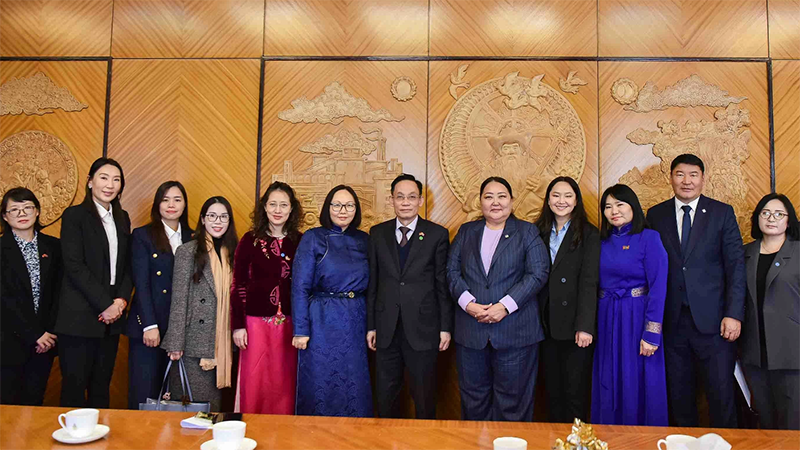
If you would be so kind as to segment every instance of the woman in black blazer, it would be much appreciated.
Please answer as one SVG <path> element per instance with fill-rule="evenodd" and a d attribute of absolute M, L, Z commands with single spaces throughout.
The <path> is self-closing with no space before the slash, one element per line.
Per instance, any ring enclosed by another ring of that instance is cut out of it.
<path fill-rule="evenodd" d="M 59 239 L 40 233 L 41 226 L 39 222 L 40 204 L 34 193 L 25 188 L 17 187 L 6 192 L 2 199 L 2 257 L 1 261 L 2 297 L 0 304 L 0 316 L 2 323 L 0 330 L 0 404 L 42 405 L 50 370 L 56 353 L 57 336 L 52 332 L 57 310 L 57 298 L 62 272 L 62 265 Z"/>
<path fill-rule="evenodd" d="M 122 317 L 132 290 L 129 253 L 130 241 L 130 219 L 119 203 L 125 182 L 121 165 L 112 159 L 98 158 L 89 170 L 83 203 L 68 208 L 63 214 L 61 234 L 65 277 L 62 284 L 60 304 L 55 329 L 59 337 L 59 358 L 62 376 L 61 406 L 105 408 L 109 406 L 109 391 L 120 335 L 124 327 Z"/>
<path fill-rule="evenodd" d="M 171 302 L 174 254 L 178 247 L 191 239 L 193 232 L 188 223 L 188 201 L 185 189 L 179 181 L 168 181 L 158 186 L 150 212 L 150 223 L 133 231 L 131 248 L 132 262 L 132 278 L 136 289 L 128 316 L 126 334 L 129 338 L 129 380 L 128 405 L 130 409 L 138 409 L 138 404 L 146 402 L 147 398 L 157 398 L 169 358 L 159 345 L 167 330 Z"/>
<path fill-rule="evenodd" d="M 571 422 L 576 418 L 587 420 L 592 369 L 593 339 L 595 331 L 600 249 L 599 230 L 588 222 L 579 185 L 570 177 L 557 177 L 548 186 L 543 207 L 536 224 L 549 251 L 551 266 L 548 285 L 539 292 L 539 298 L 546 337 L 542 345 L 542 365 L 548 399 L 549 421 L 558 423 Z"/>

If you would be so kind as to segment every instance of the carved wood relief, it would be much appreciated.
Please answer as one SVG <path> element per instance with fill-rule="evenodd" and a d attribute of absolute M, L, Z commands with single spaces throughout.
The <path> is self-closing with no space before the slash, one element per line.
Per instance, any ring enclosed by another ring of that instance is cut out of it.
<path fill-rule="evenodd" d="M 584 86 L 588 84 L 588 82 L 578 77 L 577 76 L 577 71 L 570 71 L 566 79 L 562 78 L 559 79 L 559 85 L 562 91 L 568 93 L 577 94 L 581 86 Z"/>
<path fill-rule="evenodd" d="M 58 87 L 48 76 L 41 72 L 37 72 L 33 76 L 21 78 L 12 78 L 0 87 L 0 116 L 7 115 L 18 115 L 24 113 L 28 115 L 42 115 L 50 113 L 59 108 L 67 112 L 81 111 L 89 106 L 77 100 L 66 87 Z"/>
<path fill-rule="evenodd" d="M 318 122 L 322 124 L 330 123 L 336 125 L 341 124 L 345 117 L 352 117 L 364 122 L 375 122 L 384 121 L 397 122 L 402 121 L 404 117 L 396 117 L 384 108 L 374 111 L 365 99 L 353 97 L 341 84 L 335 81 L 325 87 L 324 92 L 312 100 L 302 97 L 291 102 L 292 109 L 281 111 L 278 115 L 279 119 L 295 123 L 311 123 Z"/>
<path fill-rule="evenodd" d="M 656 110 L 663 110 L 673 107 L 695 107 L 700 106 L 725 107 L 732 103 L 739 103 L 747 97 L 730 97 L 728 93 L 717 86 L 705 82 L 698 76 L 694 74 L 679 81 L 674 85 L 661 90 L 653 83 L 648 81 L 640 91 L 636 92 L 636 85 L 630 79 L 619 79 L 612 87 L 612 94 L 617 102 L 626 105 L 624 109 L 630 111 L 644 113 Z"/>
<path fill-rule="evenodd" d="M 395 79 L 391 87 L 391 93 L 396 100 L 403 102 L 411 100 L 416 95 L 417 87 L 415 82 L 410 77 L 402 76 Z"/>
<path fill-rule="evenodd" d="M 568 175 L 580 181 L 586 158 L 586 140 L 582 122 L 576 111 L 563 95 L 542 81 L 544 73 L 528 78 L 520 76 L 518 72 L 510 72 L 503 77 L 490 80 L 473 87 L 460 97 L 448 114 L 441 132 L 439 144 L 439 161 L 446 181 L 452 193 L 457 197 L 469 220 L 480 215 L 479 185 L 486 177 L 497 175 L 506 178 L 511 184 L 515 194 L 515 213 L 519 217 L 531 220 L 537 216 L 542 204 L 547 184 L 556 176 Z"/>
<path fill-rule="evenodd" d="M 464 80 L 469 64 L 464 64 L 459 66 L 458 70 L 450 75 L 451 85 L 449 89 L 449 92 L 452 97 L 457 100 L 458 96 L 457 92 L 458 88 L 468 89 L 470 86 L 470 82 Z"/>
<path fill-rule="evenodd" d="M 0 174 L 0 195 L 15 187 L 26 187 L 34 192 L 41 205 L 40 222 L 44 227 L 59 219 L 65 209 L 71 205 L 77 191 L 78 179 L 78 171 L 75 158 L 67 145 L 54 135 L 41 131 L 25 131 L 9 136 L 0 143 L 0 159 L 2 167 Z"/>

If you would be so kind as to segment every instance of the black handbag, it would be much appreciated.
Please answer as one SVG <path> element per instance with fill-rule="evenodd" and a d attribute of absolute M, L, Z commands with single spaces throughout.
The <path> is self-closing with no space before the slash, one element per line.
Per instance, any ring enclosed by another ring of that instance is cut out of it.
<path fill-rule="evenodd" d="M 159 394 L 158 399 L 147 398 L 145 403 L 139 403 L 139 410 L 158 411 L 198 412 L 210 412 L 211 407 L 210 402 L 194 402 L 188 378 L 185 371 L 184 360 L 178 360 L 179 375 L 184 394 L 181 401 L 167 400 L 163 399 L 165 392 L 169 393 L 169 375 L 173 360 L 169 361 Z"/>

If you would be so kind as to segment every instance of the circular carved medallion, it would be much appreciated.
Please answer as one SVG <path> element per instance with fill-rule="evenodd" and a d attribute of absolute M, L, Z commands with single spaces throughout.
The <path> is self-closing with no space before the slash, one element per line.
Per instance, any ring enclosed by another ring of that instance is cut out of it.
<path fill-rule="evenodd" d="M 415 82 L 410 78 L 406 76 L 400 76 L 393 81 L 391 88 L 391 92 L 394 98 L 399 101 L 404 102 L 412 99 L 416 94 L 417 87 Z"/>
<path fill-rule="evenodd" d="M 627 105 L 632 103 L 637 99 L 639 90 L 638 87 L 634 81 L 628 78 L 620 78 L 614 82 L 611 88 L 611 93 L 614 100 L 623 105 Z"/>
<path fill-rule="evenodd" d="M 78 178 L 77 164 L 73 155 L 65 143 L 53 135 L 42 131 L 25 131 L 9 136 L 0 143 L 0 159 L 2 167 L 0 171 L 0 195 L 15 187 L 25 187 L 34 192 L 41 204 L 40 221 L 43 226 L 53 223 L 60 217 L 65 209 L 70 206 L 76 194 Z"/>
<path fill-rule="evenodd" d="M 568 176 L 580 181 L 585 165 L 586 147 L 584 128 L 576 111 L 563 95 L 549 86 L 540 82 L 540 76 L 535 78 L 513 77 L 515 86 L 525 86 L 523 93 L 528 95 L 528 100 L 521 102 L 501 93 L 504 78 L 493 79 L 475 86 L 459 98 L 448 114 L 440 136 L 439 149 L 439 161 L 449 188 L 462 204 L 462 208 L 471 219 L 480 216 L 479 188 L 483 180 L 490 176 L 500 176 L 508 180 L 513 189 L 515 214 L 520 218 L 531 219 L 538 216 L 549 181 L 558 176 Z"/>

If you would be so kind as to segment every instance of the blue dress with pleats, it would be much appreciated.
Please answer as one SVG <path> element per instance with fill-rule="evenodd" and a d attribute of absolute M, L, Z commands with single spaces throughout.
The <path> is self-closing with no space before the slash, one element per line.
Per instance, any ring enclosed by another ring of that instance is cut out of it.
<path fill-rule="evenodd" d="M 597 424 L 668 426 L 668 417 L 665 366 L 661 332 L 666 292 L 668 257 L 658 233 L 648 228 L 637 234 L 630 234 L 631 227 L 629 223 L 618 230 L 614 229 L 608 238 L 601 243 L 597 338 L 593 366 L 591 422 Z M 639 354 L 641 340 L 659 347 L 652 356 L 646 357 Z"/>
<path fill-rule="evenodd" d="M 307 349 L 299 350 L 296 411 L 298 415 L 373 417 L 372 398 L 366 341 L 366 293 L 369 275 L 368 253 L 368 235 L 362 231 L 348 229 L 344 232 L 335 226 L 331 229 L 320 227 L 305 232 L 296 252 L 292 277 L 292 303 L 294 336 L 310 336 Z"/>

